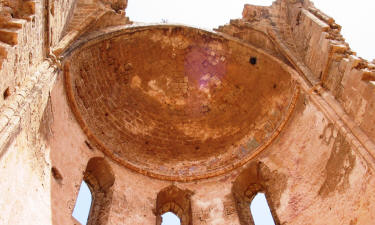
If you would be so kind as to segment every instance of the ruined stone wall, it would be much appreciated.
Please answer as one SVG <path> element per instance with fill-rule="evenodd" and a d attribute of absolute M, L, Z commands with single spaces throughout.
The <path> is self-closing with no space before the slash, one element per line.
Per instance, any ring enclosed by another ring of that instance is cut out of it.
<path fill-rule="evenodd" d="M 43 224 L 48 224 L 51 218 L 50 203 L 50 171 L 49 147 L 45 141 L 47 136 L 51 135 L 49 125 L 52 121 L 46 120 L 46 115 L 49 114 L 47 105 L 50 89 L 54 81 L 55 73 L 55 69 L 46 62 L 37 67 L 38 72 L 29 77 L 24 87 L 22 87 L 15 93 L 7 99 L 7 104 L 2 106 L 0 120 L 1 124 L 0 129 L 0 176 L 2 177 L 0 188 L 1 195 L 0 202 L 0 208 L 3 212 L 0 216 L 0 224 L 33 224 L 36 220 Z"/>
<path fill-rule="evenodd" d="M 309 70 L 307 73 L 311 73 L 310 77 L 312 77 L 331 93 L 342 105 L 345 111 L 366 134 L 372 139 L 375 137 L 374 128 L 371 124 L 374 124 L 374 90 L 375 86 L 369 81 L 375 81 L 375 65 L 367 61 L 356 56 L 344 39 L 340 33 L 341 28 L 333 19 L 314 7 L 311 2 L 307 1 L 300 3 L 288 4 L 284 1 L 277 1 L 273 6 L 273 10 L 277 9 L 286 23 L 285 30 L 291 31 L 281 35 L 285 42 L 290 42 L 295 44 L 290 48 L 293 52 L 293 47 L 297 56 Z"/>
<path fill-rule="evenodd" d="M 256 46 L 262 46 L 260 35 L 269 37 L 263 43 L 267 51 L 290 65 L 299 72 L 309 84 L 312 89 L 327 95 L 332 95 L 341 106 L 337 107 L 331 104 L 339 113 L 343 121 L 368 149 L 372 149 L 370 154 L 375 155 L 373 142 L 374 134 L 373 122 L 374 118 L 374 89 L 375 71 L 375 65 L 355 55 L 340 33 L 341 28 L 333 19 L 317 9 L 310 1 L 279 1 L 274 2 L 271 7 L 262 7 L 249 5 L 245 6 L 242 20 L 234 20 L 228 25 L 219 27 L 218 31 L 237 37 Z"/>
<path fill-rule="evenodd" d="M 48 15 L 49 17 L 49 29 L 50 41 L 49 45 L 52 46 L 56 45 L 60 40 L 63 36 L 63 31 L 66 26 L 73 16 L 74 12 L 74 10 L 77 6 L 77 0 L 57 1 L 59 0 L 50 0 L 48 5 L 49 11 Z"/>
<path fill-rule="evenodd" d="M 174 210 L 184 216 L 191 216 L 191 224 L 220 224 L 239 225 L 251 221 L 249 211 L 240 214 L 239 204 L 248 204 L 235 198 L 237 189 L 232 187 L 252 163 L 261 164 L 259 172 L 263 177 L 261 181 L 255 179 L 248 182 L 259 183 L 266 192 L 271 208 L 280 224 L 323 225 L 337 224 L 368 225 L 375 221 L 374 191 L 375 187 L 374 106 L 374 65 L 354 56 L 338 32 L 340 28 L 333 20 L 314 8 L 309 1 L 276 1 L 271 8 L 246 6 L 243 19 L 234 21 L 218 30 L 262 49 L 290 66 L 298 72 L 292 76 L 301 90 L 295 109 L 287 123 L 268 147 L 245 165 L 218 177 L 188 182 L 163 181 L 133 172 L 105 157 L 88 139 L 77 122 L 67 100 L 63 76 L 55 59 L 44 61 L 50 46 L 62 46 L 60 53 L 79 37 L 82 25 L 82 19 L 68 19 L 84 12 L 84 8 L 76 11 L 77 3 L 73 1 L 25 1 L 1 1 L 0 46 L 0 91 L 4 92 L 0 105 L 0 211 L 0 224 L 79 224 L 71 215 L 82 179 L 91 179 L 86 170 L 89 160 L 95 157 L 103 157 L 108 164 L 114 176 L 114 183 L 108 187 L 109 192 L 99 191 L 96 198 L 105 198 L 105 210 L 98 212 L 103 218 L 99 224 L 155 224 L 160 210 L 156 204 L 159 192 L 172 185 L 188 193 L 191 209 L 188 214 L 185 210 L 189 207 L 163 206 Z M 104 19 L 89 29 L 94 29 L 115 24 L 107 13 Z M 69 29 L 77 29 L 76 36 L 61 44 L 65 32 L 69 33 Z M 112 7 L 117 5 L 117 1 L 105 2 Z M 48 21 L 44 16 L 48 8 Z"/>
<path fill-rule="evenodd" d="M 2 95 L 0 99 L 0 107 L 7 103 L 7 97 L 16 93 L 17 89 L 22 88 L 33 73 L 35 73 L 38 66 L 43 60 L 43 42 L 44 34 L 43 1 L 36 2 L 32 1 L 0 1 L 0 68 L 1 72 L 0 85 L 0 91 Z"/>
<path fill-rule="evenodd" d="M 53 220 L 55 224 L 71 224 L 72 218 L 71 216 L 80 185 L 83 178 L 83 173 L 90 158 L 97 156 L 103 156 L 101 152 L 91 145 L 87 145 L 87 139 L 76 122 L 65 97 L 63 80 L 61 78 L 57 83 L 51 95 L 51 100 L 53 107 L 53 111 L 60 108 L 59 112 L 54 113 L 52 129 L 53 136 L 48 140 L 52 149 L 51 156 L 52 166 L 56 168 L 62 176 L 61 182 L 52 178 L 52 198 Z M 152 179 L 140 174 L 132 172 L 115 163 L 108 161 L 115 175 L 114 189 L 108 224 L 155 224 L 156 200 L 159 191 L 173 183 L 169 182 Z M 239 224 L 238 219 L 234 211 L 234 203 L 231 196 L 231 187 L 230 178 L 228 177 L 221 181 L 217 179 L 209 182 L 183 184 L 185 183 L 174 183 L 180 188 L 192 190 L 193 194 L 191 198 L 192 210 L 193 224 Z M 67 133 L 72 134 L 74 138 L 66 135 Z"/>
<path fill-rule="evenodd" d="M 320 96 L 306 93 L 301 95 L 292 118 L 280 135 L 271 146 L 251 162 L 262 162 L 266 169 L 264 173 L 268 177 L 267 186 L 274 209 L 281 224 L 310 224 L 370 224 L 374 219 L 373 193 L 375 180 L 373 173 L 373 162 L 367 162 L 362 156 L 352 135 L 335 124 L 319 104 Z M 221 177 L 189 183 L 169 182 L 151 179 L 142 175 L 132 172 L 117 164 L 108 161 L 115 175 L 115 182 L 113 188 L 113 196 L 109 215 L 108 224 L 154 224 L 156 220 L 156 198 L 160 190 L 173 184 L 182 189 L 187 189 L 192 192 L 191 203 L 193 224 L 240 224 L 232 191 L 232 184 L 243 169 L 239 169 Z M 52 166 L 56 167 L 63 177 L 61 181 L 52 180 L 52 188 L 53 216 L 56 224 L 71 224 L 72 218 L 72 212 L 86 165 L 90 158 L 103 155 L 98 149 L 86 143 L 87 139 L 75 122 L 66 100 L 61 78 L 51 94 L 53 112 L 60 108 L 60 112 L 54 114 L 52 129 L 54 136 L 50 139 Z M 68 137 L 66 133 L 73 134 L 74 138 Z"/>
<path fill-rule="evenodd" d="M 272 170 L 285 175 L 287 179 L 285 190 L 280 194 L 279 205 L 276 210 L 281 223 L 292 224 L 370 224 L 374 216 L 373 207 L 370 202 L 374 179 L 373 172 L 373 162 L 367 162 L 363 157 L 353 141 L 353 136 L 335 125 L 326 114 L 321 112 L 322 108 L 314 104 L 317 100 L 314 96 L 302 98 L 297 109 L 296 115 L 291 121 L 291 125 L 285 129 L 279 140 L 277 140 L 269 150 L 269 154 L 261 159 Z"/>
<path fill-rule="evenodd" d="M 243 34 L 250 33 L 257 37 L 260 30 L 265 33 L 272 39 L 274 46 L 265 48 L 281 59 L 278 55 L 280 51 L 291 63 L 302 76 L 316 94 L 323 96 L 330 108 L 328 111 L 334 110 L 331 115 L 339 115 L 332 121 L 315 121 L 311 126 L 316 127 L 305 134 L 299 130 L 299 138 L 308 136 L 310 144 L 320 144 L 315 147 L 303 145 L 298 149 L 299 153 L 281 157 L 283 163 L 287 157 L 310 153 L 315 155 L 304 156 L 299 159 L 313 160 L 318 151 L 323 151 L 325 145 L 330 146 L 320 157 L 329 157 L 328 161 L 320 159 L 316 161 L 319 165 L 314 166 L 305 161 L 301 164 L 310 168 L 304 172 L 311 175 L 320 170 L 318 179 L 326 178 L 319 190 L 313 191 L 319 186 L 311 185 L 306 193 L 297 194 L 299 190 L 296 185 L 289 200 L 283 199 L 285 205 L 294 205 L 289 213 L 282 213 L 284 205 L 277 210 L 280 221 L 287 221 L 287 224 L 306 224 L 307 220 L 314 224 L 326 223 L 339 224 L 369 224 L 374 213 L 363 213 L 368 209 L 362 209 L 366 198 L 362 199 L 355 193 L 348 194 L 344 187 L 350 187 L 350 189 L 365 190 L 365 195 L 369 197 L 371 186 L 366 184 L 372 182 L 374 154 L 373 134 L 374 130 L 373 121 L 374 86 L 371 82 L 374 78 L 374 66 L 362 59 L 356 57 L 340 34 L 340 26 L 335 24 L 334 20 L 318 10 L 308 1 L 277 1 L 270 7 L 245 6 L 242 20 L 232 21 L 230 25 L 220 27 L 219 31 L 238 37 L 252 44 L 259 45 L 258 41 Z M 321 129 L 320 140 L 309 139 L 320 125 Z M 345 211 L 349 208 L 357 213 L 344 219 Z M 302 207 L 305 198 L 310 198 L 316 204 L 309 203 Z M 300 125 L 309 127 L 308 123 L 313 119 L 307 119 Z M 328 215 L 321 220 L 316 218 L 317 215 Z M 306 186 L 307 181 L 302 181 L 298 186 Z M 298 159 L 289 165 L 299 165 Z M 277 168 L 289 168 L 285 165 L 278 165 Z M 327 112 L 326 109 L 318 108 L 319 112 Z M 289 145 L 287 151 L 293 151 L 293 147 Z M 315 112 L 313 121 L 320 114 Z M 337 132 L 337 127 L 346 129 Z M 264 46 L 270 46 L 268 40 Z M 337 210 L 334 214 L 326 213 Z M 288 134 L 291 139 L 294 134 Z M 277 150 L 271 150 L 276 154 Z M 323 166 L 326 168 L 316 168 Z"/>
<path fill-rule="evenodd" d="M 58 42 L 65 24 L 75 5 L 75 1 L 0 1 L 0 89 L 1 93 L 0 106 L 0 171 L 1 181 L 0 190 L 1 194 L 0 205 L 2 212 L 0 216 L 0 224 L 50 224 L 53 218 L 51 208 L 52 203 L 51 196 L 51 175 L 59 176 L 52 166 L 50 156 L 50 147 L 46 141 L 53 135 L 51 128 L 53 117 L 52 104 L 49 97 L 56 78 L 59 64 L 54 57 L 50 58 L 50 46 Z M 74 220 L 65 224 L 73 224 Z"/>
<path fill-rule="evenodd" d="M 44 11 L 47 1 L 0 1 L 0 89 L 1 93 L 0 106 L 0 171 L 1 181 L 0 190 L 1 194 L 0 203 L 0 208 L 2 212 L 0 216 L 0 224 L 50 224 L 51 216 L 50 176 L 51 172 L 49 153 L 50 148 L 45 141 L 47 137 L 51 135 L 49 127 L 50 121 L 46 118 L 49 113 L 48 103 L 49 93 L 53 85 L 56 75 L 56 66 L 46 59 L 47 54 L 45 46 L 45 22 Z"/>

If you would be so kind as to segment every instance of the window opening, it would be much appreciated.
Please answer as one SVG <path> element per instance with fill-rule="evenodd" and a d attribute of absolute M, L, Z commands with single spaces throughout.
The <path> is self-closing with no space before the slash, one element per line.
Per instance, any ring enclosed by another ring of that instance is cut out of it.
<path fill-rule="evenodd" d="M 83 225 L 86 225 L 89 216 L 92 200 L 92 194 L 86 182 L 82 181 L 76 201 L 72 216 L 79 222 Z"/>
<path fill-rule="evenodd" d="M 180 218 L 175 214 L 171 212 L 167 212 L 162 215 L 162 221 L 161 225 L 181 225 Z"/>
<path fill-rule="evenodd" d="M 252 216 L 255 225 L 275 225 L 275 224 L 271 211 L 264 193 L 257 193 L 253 200 L 251 201 L 250 205 L 250 209 Z"/>

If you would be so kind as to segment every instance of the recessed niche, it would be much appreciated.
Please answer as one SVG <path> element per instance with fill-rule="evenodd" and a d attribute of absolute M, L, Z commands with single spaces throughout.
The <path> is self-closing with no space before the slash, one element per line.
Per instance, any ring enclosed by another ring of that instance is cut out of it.
<path fill-rule="evenodd" d="M 55 180 L 60 181 L 63 179 L 63 178 L 61 174 L 57 168 L 56 167 L 52 167 L 51 170 L 52 176 L 53 176 Z"/>
<path fill-rule="evenodd" d="M 3 93 L 3 99 L 6 100 L 11 94 L 9 87 L 7 88 L 6 89 Z"/>

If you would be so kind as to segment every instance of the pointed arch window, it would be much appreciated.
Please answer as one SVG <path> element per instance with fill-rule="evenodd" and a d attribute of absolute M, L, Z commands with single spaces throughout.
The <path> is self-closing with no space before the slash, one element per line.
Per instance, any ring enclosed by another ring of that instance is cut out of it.
<path fill-rule="evenodd" d="M 192 218 L 191 203 L 190 199 L 192 192 L 188 190 L 183 190 L 178 188 L 177 186 L 172 185 L 163 189 L 158 193 L 156 201 L 156 225 L 192 225 Z"/>
<path fill-rule="evenodd" d="M 115 178 L 111 168 L 104 158 L 100 157 L 94 157 L 89 160 L 87 165 L 76 202 L 75 208 L 74 208 L 72 216 L 76 219 L 83 225 L 102 225 L 107 224 L 108 216 L 113 193 L 113 186 Z"/>
<path fill-rule="evenodd" d="M 239 219 L 241 225 L 277 225 L 281 224 L 275 211 L 276 206 L 271 195 L 271 190 L 269 182 L 268 184 L 269 177 L 267 177 L 270 173 L 268 168 L 261 162 L 253 161 L 247 167 L 243 169 L 234 182 L 232 188 L 232 193 L 234 198 Z M 276 173 L 273 173 L 274 179 L 278 178 Z"/>

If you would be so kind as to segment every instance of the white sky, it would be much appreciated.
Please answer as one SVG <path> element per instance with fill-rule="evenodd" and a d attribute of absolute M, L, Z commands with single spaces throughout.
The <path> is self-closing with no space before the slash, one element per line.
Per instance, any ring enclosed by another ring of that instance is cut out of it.
<path fill-rule="evenodd" d="M 90 210 L 92 200 L 92 196 L 90 191 L 86 183 L 83 181 L 80 186 L 79 193 L 77 197 L 75 206 L 73 212 L 72 216 L 83 225 L 86 225 L 88 218 Z"/>
<path fill-rule="evenodd" d="M 203 28 L 215 28 L 221 25 L 228 23 L 230 19 L 240 18 L 243 9 L 243 5 L 247 3 L 259 5 L 270 5 L 273 0 L 129 0 L 128 4 L 127 13 L 131 20 L 139 22 L 161 22 L 164 18 L 170 23 L 181 23 Z M 342 33 L 351 47 L 353 51 L 357 52 L 359 56 L 369 60 L 375 59 L 375 46 L 374 42 L 375 38 L 375 0 L 313 0 L 316 7 L 335 19 L 337 23 L 343 27 Z"/>
<path fill-rule="evenodd" d="M 252 214 L 255 225 L 275 225 L 271 212 L 269 207 L 264 193 L 258 193 L 251 202 L 250 207 L 251 214 Z"/>
<path fill-rule="evenodd" d="M 174 214 L 170 212 L 168 212 L 162 215 L 162 224 L 160 225 L 180 225 L 181 223 L 179 218 Z"/>

